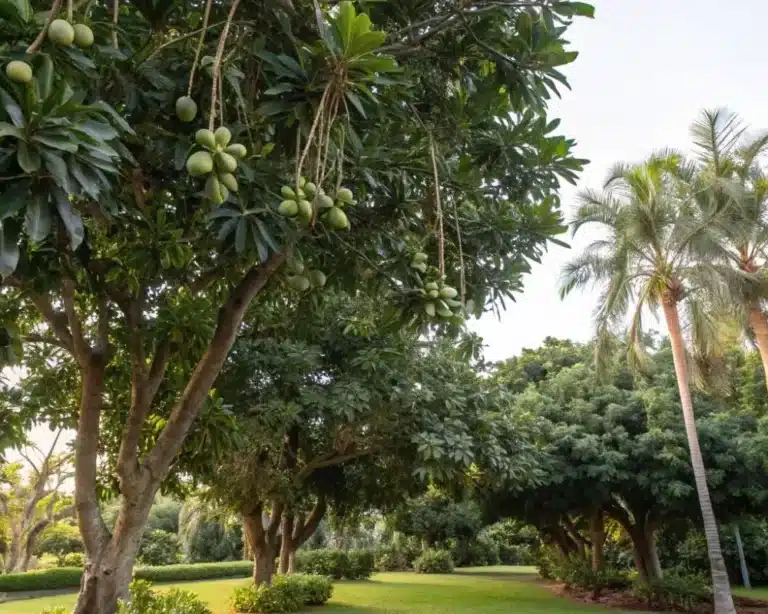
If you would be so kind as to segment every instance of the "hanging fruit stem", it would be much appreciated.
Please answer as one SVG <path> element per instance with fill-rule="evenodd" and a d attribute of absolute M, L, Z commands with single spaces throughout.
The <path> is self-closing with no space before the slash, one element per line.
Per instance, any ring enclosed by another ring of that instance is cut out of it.
<path fill-rule="evenodd" d="M 313 143 L 313 139 L 322 115 L 324 112 L 324 108 L 330 91 L 331 83 L 328 83 L 324 90 L 309 133 L 307 139 L 307 141 L 302 151 L 296 166 L 296 185 L 299 186 L 299 183 L 302 169 L 310 148 Z"/>
<path fill-rule="evenodd" d="M 112 44 L 115 49 L 119 49 L 118 35 L 118 31 L 119 15 L 120 7 L 119 0 L 114 0 L 113 5 L 113 17 L 112 40 Z"/>
<path fill-rule="evenodd" d="M 212 3 L 213 0 L 207 0 L 204 12 L 201 31 L 199 36 L 194 59 L 192 67 L 190 72 L 190 76 L 188 85 L 187 96 L 191 96 L 193 86 L 196 72 L 203 46 L 208 26 Z"/>
<path fill-rule="evenodd" d="M 445 273 L 444 246 L 444 238 L 443 217 L 440 192 L 439 176 L 437 163 L 436 146 L 431 133 L 430 134 L 430 151 L 433 175 L 434 188 L 434 193 L 437 217 L 438 229 L 438 264 L 440 277 L 444 279 Z"/>
<path fill-rule="evenodd" d="M 455 226 L 457 237 L 460 274 L 460 299 L 463 307 L 466 303 L 465 300 L 466 296 L 465 269 L 464 263 L 463 250 L 460 226 L 457 203 L 455 197 L 453 200 L 453 206 Z"/>
<path fill-rule="evenodd" d="M 74 11 L 73 0 L 67 0 L 67 21 L 71 23 L 73 20 L 74 15 Z"/>
<path fill-rule="evenodd" d="M 40 32 L 30 46 L 26 49 L 26 54 L 30 55 L 37 52 L 42 44 L 51 23 L 54 19 L 61 5 L 62 0 L 53 0 L 52 6 Z"/>
<path fill-rule="evenodd" d="M 216 115 L 216 107 L 218 100 L 219 85 L 222 60 L 225 46 L 231 25 L 233 19 L 241 0 L 233 0 L 225 25 L 220 36 L 213 68 L 213 80 L 211 94 L 211 104 L 209 120 L 209 130 L 214 131 Z"/>

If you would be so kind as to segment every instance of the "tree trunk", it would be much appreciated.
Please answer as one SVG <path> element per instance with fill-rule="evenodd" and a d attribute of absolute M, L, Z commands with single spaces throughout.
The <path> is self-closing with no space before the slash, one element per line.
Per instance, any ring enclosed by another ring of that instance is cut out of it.
<path fill-rule="evenodd" d="M 765 314 L 759 306 L 755 306 L 749 310 L 749 324 L 755 336 L 755 340 L 757 348 L 761 357 L 766 381 L 766 386 L 768 386 L 768 319 Z"/>
<path fill-rule="evenodd" d="M 275 560 L 278 554 L 278 529 L 282 520 L 282 504 L 274 504 L 271 518 L 263 514 L 263 506 L 259 504 L 248 512 L 243 514 L 243 522 L 247 540 L 250 546 L 254 561 L 253 580 L 256 585 L 267 585 L 271 584 L 275 569 Z"/>
<path fill-rule="evenodd" d="M 261 545 L 253 547 L 254 559 L 253 580 L 256 585 L 270 585 L 274 576 L 275 570 L 276 547 L 263 542 Z"/>
<path fill-rule="evenodd" d="M 673 296 L 662 301 L 671 343 L 674 363 L 689 446 L 693 471 L 702 515 L 711 569 L 714 597 L 714 614 L 736 614 L 731 592 L 726 566 L 722 554 L 718 528 L 711 502 L 703 459 L 701 454 L 695 421 L 691 394 L 689 386 L 685 347 L 677 307 L 677 300 Z"/>
<path fill-rule="evenodd" d="M 117 600 L 129 598 L 129 588 L 136 559 L 145 527 L 158 485 L 148 485 L 145 489 L 130 496 L 122 495 L 120 508 L 113 533 L 95 549 L 91 545 L 94 541 L 99 543 L 99 539 L 83 539 L 87 545 L 85 555 L 86 560 L 77 603 L 73 614 L 114 614 L 117 610 Z"/>
<path fill-rule="evenodd" d="M 743 584 L 746 588 L 751 589 L 751 584 L 748 567 L 746 562 L 743 545 L 738 525 L 734 525 L 734 531 L 739 559 L 742 581 Z"/>
<path fill-rule="evenodd" d="M 603 550 L 605 538 L 604 521 L 602 510 L 598 508 L 592 514 L 590 520 L 590 530 L 591 548 L 592 568 L 595 572 L 603 568 Z"/>
<path fill-rule="evenodd" d="M 284 513 L 281 525 L 281 545 L 279 567 L 279 573 L 284 575 L 290 573 L 290 567 L 291 555 L 295 553 L 297 546 L 294 541 L 294 530 L 295 522 L 293 513 Z"/>
<path fill-rule="evenodd" d="M 658 562 L 658 558 L 654 553 L 656 552 L 655 537 L 652 531 L 647 530 L 645 527 L 636 526 L 630 532 L 630 536 L 633 543 L 633 552 L 636 565 L 639 573 L 642 578 L 649 582 L 653 582 L 661 578 L 661 569 Z"/>

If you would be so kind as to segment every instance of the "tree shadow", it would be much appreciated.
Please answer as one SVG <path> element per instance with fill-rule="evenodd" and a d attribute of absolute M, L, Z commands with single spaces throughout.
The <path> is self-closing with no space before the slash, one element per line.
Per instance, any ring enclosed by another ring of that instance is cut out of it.
<path fill-rule="evenodd" d="M 341 614 L 391 614 L 391 611 L 384 610 L 379 608 L 365 606 L 361 606 L 345 604 L 328 604 L 324 606 L 311 607 L 303 611 L 304 614 L 318 614 L 321 612 L 324 614 L 332 614 L 336 613 Z"/>

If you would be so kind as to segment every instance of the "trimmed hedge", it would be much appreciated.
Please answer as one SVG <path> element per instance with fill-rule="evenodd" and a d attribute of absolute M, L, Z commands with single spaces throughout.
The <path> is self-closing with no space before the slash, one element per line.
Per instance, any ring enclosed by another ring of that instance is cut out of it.
<path fill-rule="evenodd" d="M 316 550 L 299 550 L 296 554 L 296 567 L 299 572 L 328 577 L 338 580 L 342 579 L 357 580 L 370 578 L 374 571 L 374 552 L 369 550 L 355 550 L 345 551 L 337 549 L 320 549 Z"/>
<path fill-rule="evenodd" d="M 245 577 L 252 575 L 253 564 L 248 561 L 236 561 L 232 562 L 191 564 L 183 564 L 155 567 L 137 567 L 134 572 L 134 579 L 156 582 L 173 582 L 224 578 Z M 62 567 L 21 573 L 0 574 L 0 592 L 9 592 L 49 590 L 79 587 L 83 569 L 79 568 Z"/>

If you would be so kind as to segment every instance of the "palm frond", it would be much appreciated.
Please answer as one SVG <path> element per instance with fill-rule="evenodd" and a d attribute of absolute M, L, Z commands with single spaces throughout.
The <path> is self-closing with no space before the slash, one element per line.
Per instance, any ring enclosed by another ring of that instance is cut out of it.
<path fill-rule="evenodd" d="M 746 129 L 737 114 L 731 112 L 724 108 L 702 110 L 700 118 L 692 124 L 690 131 L 699 160 L 705 164 L 711 164 L 718 175 L 722 160 L 732 155 L 734 149 L 738 144 Z"/>

